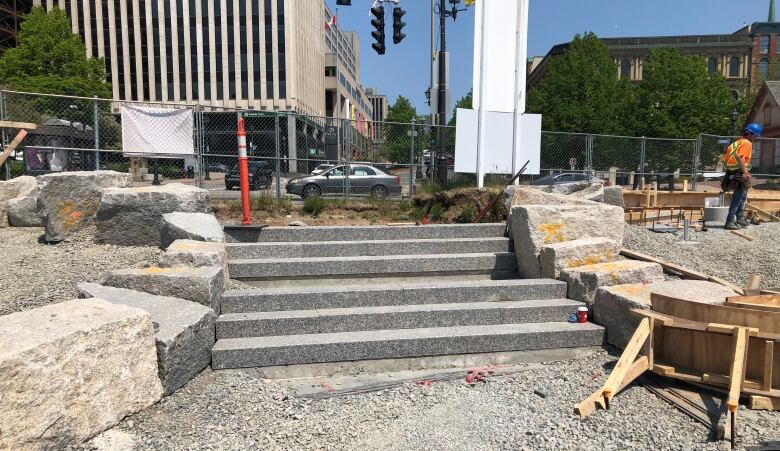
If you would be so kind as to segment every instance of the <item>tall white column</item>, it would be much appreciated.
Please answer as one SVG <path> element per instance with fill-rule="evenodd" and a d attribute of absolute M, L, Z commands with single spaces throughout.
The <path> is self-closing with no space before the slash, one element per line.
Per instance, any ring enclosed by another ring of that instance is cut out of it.
<path fill-rule="evenodd" d="M 140 11 L 139 4 L 139 0 L 132 0 L 133 22 L 131 25 L 133 27 L 134 45 L 134 49 L 130 50 L 135 52 L 135 62 L 136 78 L 135 82 L 136 86 L 136 95 L 139 100 L 144 100 L 144 87 L 147 82 L 144 78 L 143 67 L 143 60 L 141 40 L 142 38 Z M 147 52 L 149 48 L 147 45 Z"/>

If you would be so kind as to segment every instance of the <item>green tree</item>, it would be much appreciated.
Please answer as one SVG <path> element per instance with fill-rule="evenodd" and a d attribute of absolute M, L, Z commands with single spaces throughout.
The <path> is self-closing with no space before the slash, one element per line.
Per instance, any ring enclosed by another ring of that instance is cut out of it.
<path fill-rule="evenodd" d="M 746 105 L 735 102 L 722 74 L 709 74 L 705 59 L 697 55 L 682 55 L 677 49 L 655 49 L 650 52 L 643 68 L 643 78 L 635 89 L 633 113 L 626 116 L 635 122 L 632 127 L 637 135 L 662 138 L 697 138 L 700 133 L 710 133 L 720 135 L 729 135 L 731 126 L 731 113 L 736 108 L 744 109 Z M 679 169 L 687 173 L 692 163 L 693 143 L 674 141 L 668 142 L 656 151 L 647 153 L 646 160 L 649 167 L 657 171 L 671 171 Z M 717 156 L 709 154 L 703 149 L 700 159 L 706 165 Z"/>
<path fill-rule="evenodd" d="M 453 109 L 452 116 L 449 122 L 448 121 L 448 126 L 456 126 L 457 118 L 457 109 L 461 108 L 464 109 L 473 109 L 472 102 L 472 93 L 471 89 L 468 93 L 457 102 L 455 108 Z"/>
<path fill-rule="evenodd" d="M 381 154 L 387 161 L 408 163 L 411 143 L 409 133 L 412 130 L 410 124 L 413 119 L 417 120 L 418 116 L 417 112 L 408 98 L 399 95 L 394 104 L 388 108 L 388 115 L 383 130 L 384 142 L 381 148 Z"/>
<path fill-rule="evenodd" d="M 631 87 L 628 80 L 618 80 L 618 67 L 608 53 L 607 47 L 593 32 L 582 35 L 576 35 L 563 55 L 549 60 L 543 77 L 538 86 L 529 92 L 527 102 L 527 112 L 543 114 L 543 130 L 550 131 L 611 134 L 623 134 L 628 131 L 625 126 L 625 114 L 631 98 Z"/>

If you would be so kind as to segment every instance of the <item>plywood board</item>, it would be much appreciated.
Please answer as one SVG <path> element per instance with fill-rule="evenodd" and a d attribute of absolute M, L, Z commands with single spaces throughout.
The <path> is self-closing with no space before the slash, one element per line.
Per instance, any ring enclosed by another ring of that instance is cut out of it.
<path fill-rule="evenodd" d="M 756 328 L 763 332 L 773 334 L 780 334 L 780 313 L 769 312 L 736 307 L 699 303 L 651 293 L 652 309 L 657 312 L 680 318 L 698 322 L 726 324 Z"/>

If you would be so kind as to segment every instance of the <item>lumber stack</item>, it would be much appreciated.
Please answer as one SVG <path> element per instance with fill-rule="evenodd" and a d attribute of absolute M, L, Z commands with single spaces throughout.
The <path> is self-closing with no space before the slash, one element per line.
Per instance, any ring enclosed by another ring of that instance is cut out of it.
<path fill-rule="evenodd" d="M 576 406 L 575 411 L 584 419 L 599 408 L 606 409 L 616 394 L 647 371 L 668 378 L 706 386 L 725 393 L 728 419 L 726 423 L 733 444 L 737 410 L 742 397 L 748 401 L 747 406 L 752 409 L 780 410 L 780 346 L 775 346 L 776 342 L 780 343 L 780 294 L 729 297 L 723 305 L 698 303 L 652 293 L 652 310 L 635 310 L 631 313 L 640 317 L 641 321 L 613 370 L 602 387 Z"/>

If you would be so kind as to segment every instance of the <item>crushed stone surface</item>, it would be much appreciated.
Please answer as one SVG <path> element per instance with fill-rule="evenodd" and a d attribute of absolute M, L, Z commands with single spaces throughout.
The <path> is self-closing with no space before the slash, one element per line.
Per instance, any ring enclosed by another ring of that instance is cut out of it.
<path fill-rule="evenodd" d="M 0 316 L 77 298 L 76 286 L 82 282 L 96 282 L 102 274 L 110 270 L 153 265 L 158 262 L 161 250 L 151 247 L 122 247 L 110 245 L 97 245 L 92 242 L 92 232 L 88 230 L 58 244 L 46 244 L 42 240 L 43 228 L 0 228 Z"/>
<path fill-rule="evenodd" d="M 487 382 L 468 385 L 463 378 L 423 386 L 407 383 L 377 392 L 313 400 L 297 398 L 282 386 L 261 377 L 256 370 L 207 370 L 183 388 L 146 411 L 127 418 L 110 433 L 119 435 L 135 449 L 212 449 L 315 450 L 483 450 L 487 449 L 548 450 L 729 450 L 725 442 L 708 441 L 708 430 L 639 386 L 632 386 L 614 399 L 610 410 L 597 412 L 583 421 L 573 413 L 573 406 L 600 386 L 616 361 L 616 356 L 600 349 L 591 356 L 571 361 L 547 363 L 544 368 L 488 378 Z M 780 417 L 775 413 L 741 409 L 738 414 L 738 445 L 743 446 L 780 438 Z M 85 448 L 99 449 L 93 442 Z M 535 390 L 541 391 L 546 397 L 535 394 Z"/>
<path fill-rule="evenodd" d="M 691 269 L 722 278 L 743 287 L 752 273 L 762 276 L 762 288 L 780 287 L 780 223 L 764 223 L 758 226 L 750 226 L 739 231 L 755 239 L 750 241 L 735 235 L 719 226 L 709 226 L 706 232 L 691 232 L 691 241 L 697 244 L 687 244 L 682 242 L 682 232 L 675 234 L 654 232 L 642 227 L 627 225 L 623 247 L 681 265 Z"/>

